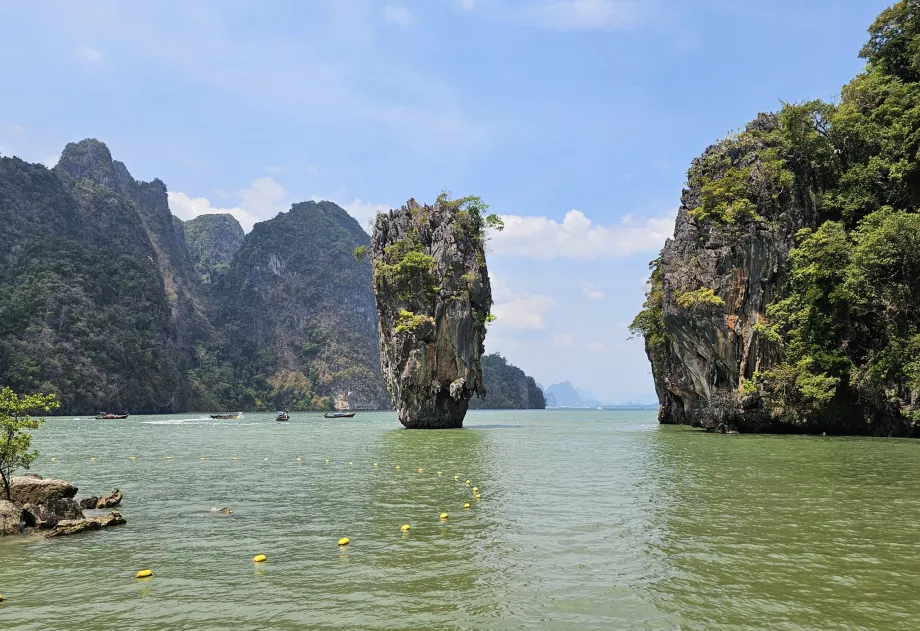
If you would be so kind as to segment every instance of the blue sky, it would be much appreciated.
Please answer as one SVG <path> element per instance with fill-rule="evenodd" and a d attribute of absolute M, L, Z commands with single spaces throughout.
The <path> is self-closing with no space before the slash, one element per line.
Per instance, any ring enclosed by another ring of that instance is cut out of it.
<path fill-rule="evenodd" d="M 334 199 L 364 223 L 375 210 L 398 206 L 410 197 L 430 201 L 441 189 L 480 195 L 508 220 L 508 229 L 493 239 L 489 256 L 498 316 L 487 337 L 487 351 L 499 351 L 545 385 L 566 379 L 608 401 L 654 400 L 649 368 L 639 341 L 627 341 L 626 325 L 642 303 L 647 266 L 670 233 L 689 161 L 726 133 L 785 101 L 836 97 L 841 86 L 863 67 L 856 55 L 876 14 L 890 4 L 885 0 L 740 2 L 733 0 L 328 0 L 133 2 L 36 2 L 0 2 L 0 153 L 53 164 L 66 142 L 91 137 L 102 139 L 138 179 L 166 181 L 173 211 L 184 218 L 221 209 L 233 211 L 247 227 L 307 199 Z"/>

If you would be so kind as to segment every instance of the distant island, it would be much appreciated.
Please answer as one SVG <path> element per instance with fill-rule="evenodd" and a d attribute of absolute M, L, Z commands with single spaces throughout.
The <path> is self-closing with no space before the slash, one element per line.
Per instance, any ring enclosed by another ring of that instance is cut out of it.
<path fill-rule="evenodd" d="M 204 215 L 184 222 L 171 214 L 163 181 L 137 182 L 101 141 L 90 139 L 68 145 L 53 170 L 12 157 L 0 157 L 0 383 L 22 392 L 56 393 L 62 415 L 95 413 L 100 410 L 157 413 L 197 410 L 268 410 L 391 409 L 381 372 L 370 262 L 355 259 L 355 248 L 370 246 L 370 238 L 354 218 L 333 202 L 301 202 L 245 234 L 232 215 Z M 519 396 L 514 390 L 522 379 L 507 363 L 483 371 L 489 406 L 538 407 L 537 395 Z"/>

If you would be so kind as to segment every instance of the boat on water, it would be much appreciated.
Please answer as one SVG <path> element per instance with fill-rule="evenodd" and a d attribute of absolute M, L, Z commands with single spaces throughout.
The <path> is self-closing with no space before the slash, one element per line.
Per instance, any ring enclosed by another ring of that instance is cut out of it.
<path fill-rule="evenodd" d="M 278 412 L 278 413 L 276 417 L 276 421 L 289 421 L 289 416 L 286 412 L 282 411 Z"/>
<path fill-rule="evenodd" d="M 237 413 L 233 413 L 215 414 L 210 415 L 211 419 L 231 420 L 240 419 L 243 415 L 242 411 Z"/>
<path fill-rule="evenodd" d="M 334 412 L 330 413 L 323 414 L 325 418 L 350 418 L 355 416 L 356 412 Z"/>
<path fill-rule="evenodd" d="M 128 418 L 128 414 L 99 413 L 94 419 L 103 420 L 119 420 Z"/>

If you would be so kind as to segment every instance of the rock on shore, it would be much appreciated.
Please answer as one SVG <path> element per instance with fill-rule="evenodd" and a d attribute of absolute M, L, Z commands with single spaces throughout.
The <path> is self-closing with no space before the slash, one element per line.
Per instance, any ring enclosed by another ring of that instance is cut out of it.
<path fill-rule="evenodd" d="M 20 534 L 32 529 L 51 530 L 46 536 L 61 536 L 89 530 L 95 530 L 112 525 L 124 524 L 126 520 L 115 510 L 110 515 L 86 517 L 81 509 L 87 500 L 78 503 L 74 498 L 79 488 L 61 480 L 40 477 L 34 473 L 22 476 L 13 477 L 10 482 L 12 501 L 0 500 L 0 536 Z M 111 493 L 99 498 L 93 498 L 92 508 L 108 508 L 119 504 L 124 496 L 119 489 L 113 489 Z"/>

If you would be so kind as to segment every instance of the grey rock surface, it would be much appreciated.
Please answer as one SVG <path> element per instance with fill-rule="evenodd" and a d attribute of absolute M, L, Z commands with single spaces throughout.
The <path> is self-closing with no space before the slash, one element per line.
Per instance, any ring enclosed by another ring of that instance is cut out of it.
<path fill-rule="evenodd" d="M 421 205 L 410 199 L 402 208 L 378 215 L 374 227 L 371 247 L 374 264 L 374 285 L 379 321 L 381 365 L 393 405 L 402 424 L 410 428 L 432 429 L 461 427 L 472 395 L 485 395 L 480 360 L 484 351 L 485 323 L 493 303 L 481 231 L 470 226 L 469 217 L 449 204 Z"/>

